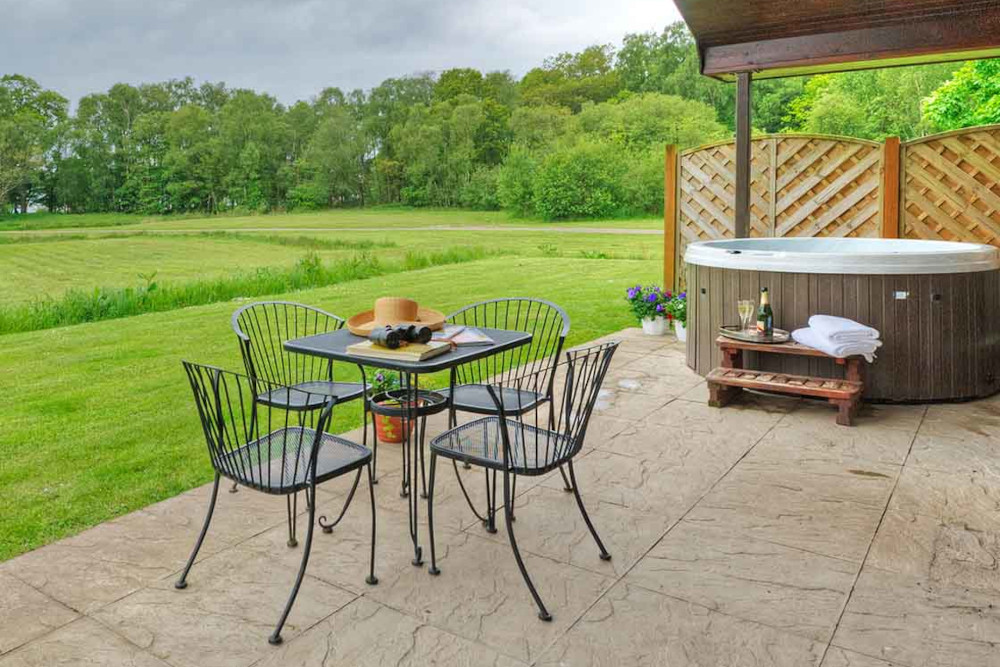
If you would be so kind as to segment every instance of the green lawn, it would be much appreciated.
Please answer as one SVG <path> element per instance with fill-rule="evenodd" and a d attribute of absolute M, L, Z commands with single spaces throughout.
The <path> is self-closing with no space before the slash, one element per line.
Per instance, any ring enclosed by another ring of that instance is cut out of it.
<path fill-rule="evenodd" d="M 0 485 L 4 492 L 4 511 L 0 513 L 0 561 L 174 494 L 212 479 L 204 444 L 180 364 L 182 358 L 238 368 L 238 355 L 228 318 L 237 303 L 228 302 L 89 324 L 4 336 L 0 342 L 0 368 L 8 401 L 0 403 Z M 526 295 L 548 298 L 563 305 L 572 317 L 571 345 L 633 324 L 621 296 L 625 285 L 658 280 L 663 266 L 659 260 L 594 260 L 551 257 L 511 257 L 395 274 L 282 296 L 348 314 L 367 308 L 378 295 L 408 295 L 447 312 L 471 301 L 499 296 Z M 359 405 L 336 411 L 334 429 L 341 432 L 360 422 Z"/>
<path fill-rule="evenodd" d="M 493 226 L 584 227 L 654 229 L 662 229 L 662 218 L 641 218 L 617 220 L 596 220 L 549 222 L 516 218 L 505 212 L 493 211 L 489 212 L 446 209 L 415 209 L 403 207 L 378 207 L 365 209 L 346 209 L 311 212 L 252 215 L 247 216 L 225 215 L 210 217 L 182 216 L 162 217 L 116 214 L 90 214 L 78 215 L 34 214 L 0 219 L 0 231 L 70 229 L 113 227 L 132 229 L 191 229 L 195 230 L 250 229 L 329 228 L 356 227 L 373 228 L 443 226 Z"/>
<path fill-rule="evenodd" d="M 105 235 L 61 241 L 37 236 L 14 243 L 0 244 L 0 307 L 47 297 L 57 298 L 71 288 L 90 290 L 95 287 L 134 287 L 146 283 L 140 275 L 152 276 L 161 285 L 220 278 L 239 270 L 250 270 L 262 267 L 289 267 L 313 248 L 325 262 L 347 259 L 359 252 L 368 252 L 381 260 L 399 260 L 412 251 L 427 253 L 451 247 L 487 248 L 527 257 L 638 259 L 662 259 L 663 249 L 662 238 L 654 235 L 595 234 L 565 234 L 548 231 L 505 230 L 496 232 L 427 230 L 421 231 L 382 231 L 258 232 L 250 233 Z"/>
<path fill-rule="evenodd" d="M 4 268 L 0 275 L 0 303 L 7 305 L 45 297 L 57 298 L 70 288 L 121 287 L 144 285 L 146 281 L 141 275 L 153 276 L 159 284 L 218 278 L 240 270 L 248 270 L 260 267 L 287 267 L 299 260 L 309 250 L 301 245 L 283 245 L 239 236 L 218 238 L 209 236 L 146 235 L 121 237 L 109 236 L 98 239 L 0 244 L 0 262 Z M 324 261 L 347 258 L 357 251 L 351 248 L 331 249 L 320 247 L 315 249 Z"/>

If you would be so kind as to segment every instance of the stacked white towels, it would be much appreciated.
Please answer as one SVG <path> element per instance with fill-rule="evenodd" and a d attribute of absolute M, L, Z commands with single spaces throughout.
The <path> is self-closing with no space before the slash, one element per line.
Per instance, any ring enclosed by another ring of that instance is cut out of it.
<path fill-rule="evenodd" d="M 845 318 L 826 315 L 815 315 L 809 318 L 809 326 L 792 332 L 792 338 L 798 343 L 824 352 L 832 356 L 840 358 L 857 355 L 863 356 L 870 364 L 875 358 L 875 352 L 882 344 L 879 331 L 873 328 Z"/>

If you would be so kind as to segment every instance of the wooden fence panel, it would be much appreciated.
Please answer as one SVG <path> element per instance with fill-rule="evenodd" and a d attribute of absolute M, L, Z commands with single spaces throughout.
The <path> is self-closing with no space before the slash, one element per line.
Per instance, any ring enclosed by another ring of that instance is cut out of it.
<path fill-rule="evenodd" d="M 876 237 L 880 235 L 881 160 L 882 152 L 879 144 L 866 141 L 814 135 L 774 135 L 755 139 L 752 143 L 751 181 L 751 236 L 861 236 Z M 683 151 L 679 157 L 677 222 L 676 227 L 676 275 L 683 281 L 682 257 L 688 243 L 699 241 L 732 238 L 734 228 L 735 144 L 729 141 Z"/>
<path fill-rule="evenodd" d="M 1000 245 L 1000 126 L 971 128 L 927 137 L 902 144 L 903 181 L 901 189 L 901 233 L 907 238 L 973 242 Z"/>

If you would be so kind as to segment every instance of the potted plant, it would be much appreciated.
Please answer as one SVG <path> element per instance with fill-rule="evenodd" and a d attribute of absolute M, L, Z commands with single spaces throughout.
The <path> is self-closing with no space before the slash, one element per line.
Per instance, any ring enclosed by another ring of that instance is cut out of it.
<path fill-rule="evenodd" d="M 669 300 L 666 310 L 673 322 L 673 325 L 677 339 L 681 342 L 686 342 L 686 327 L 687 311 L 686 292 L 680 292 Z"/>
<path fill-rule="evenodd" d="M 657 286 L 644 287 L 639 285 L 627 289 L 627 299 L 634 315 L 641 324 L 644 333 L 648 335 L 661 336 L 666 333 L 668 315 L 666 308 L 672 295 L 669 291 L 664 292 Z"/>
<path fill-rule="evenodd" d="M 367 381 L 370 392 L 369 399 L 383 404 L 391 401 L 378 400 L 389 392 L 400 388 L 400 383 L 398 375 L 382 370 L 375 370 L 368 373 Z M 394 416 L 375 414 L 376 436 L 382 443 L 401 443 L 403 439 L 403 418 L 399 416 Z"/>

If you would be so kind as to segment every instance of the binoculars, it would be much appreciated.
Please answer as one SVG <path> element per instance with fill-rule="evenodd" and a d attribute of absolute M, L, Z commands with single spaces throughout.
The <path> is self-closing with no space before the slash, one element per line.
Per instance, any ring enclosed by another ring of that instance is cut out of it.
<path fill-rule="evenodd" d="M 414 325 L 399 325 L 395 327 L 387 326 L 383 329 L 375 329 L 369 335 L 369 340 L 374 344 L 391 349 L 397 349 L 404 343 L 416 343 L 427 344 L 431 339 L 432 333 L 429 327 Z"/>

